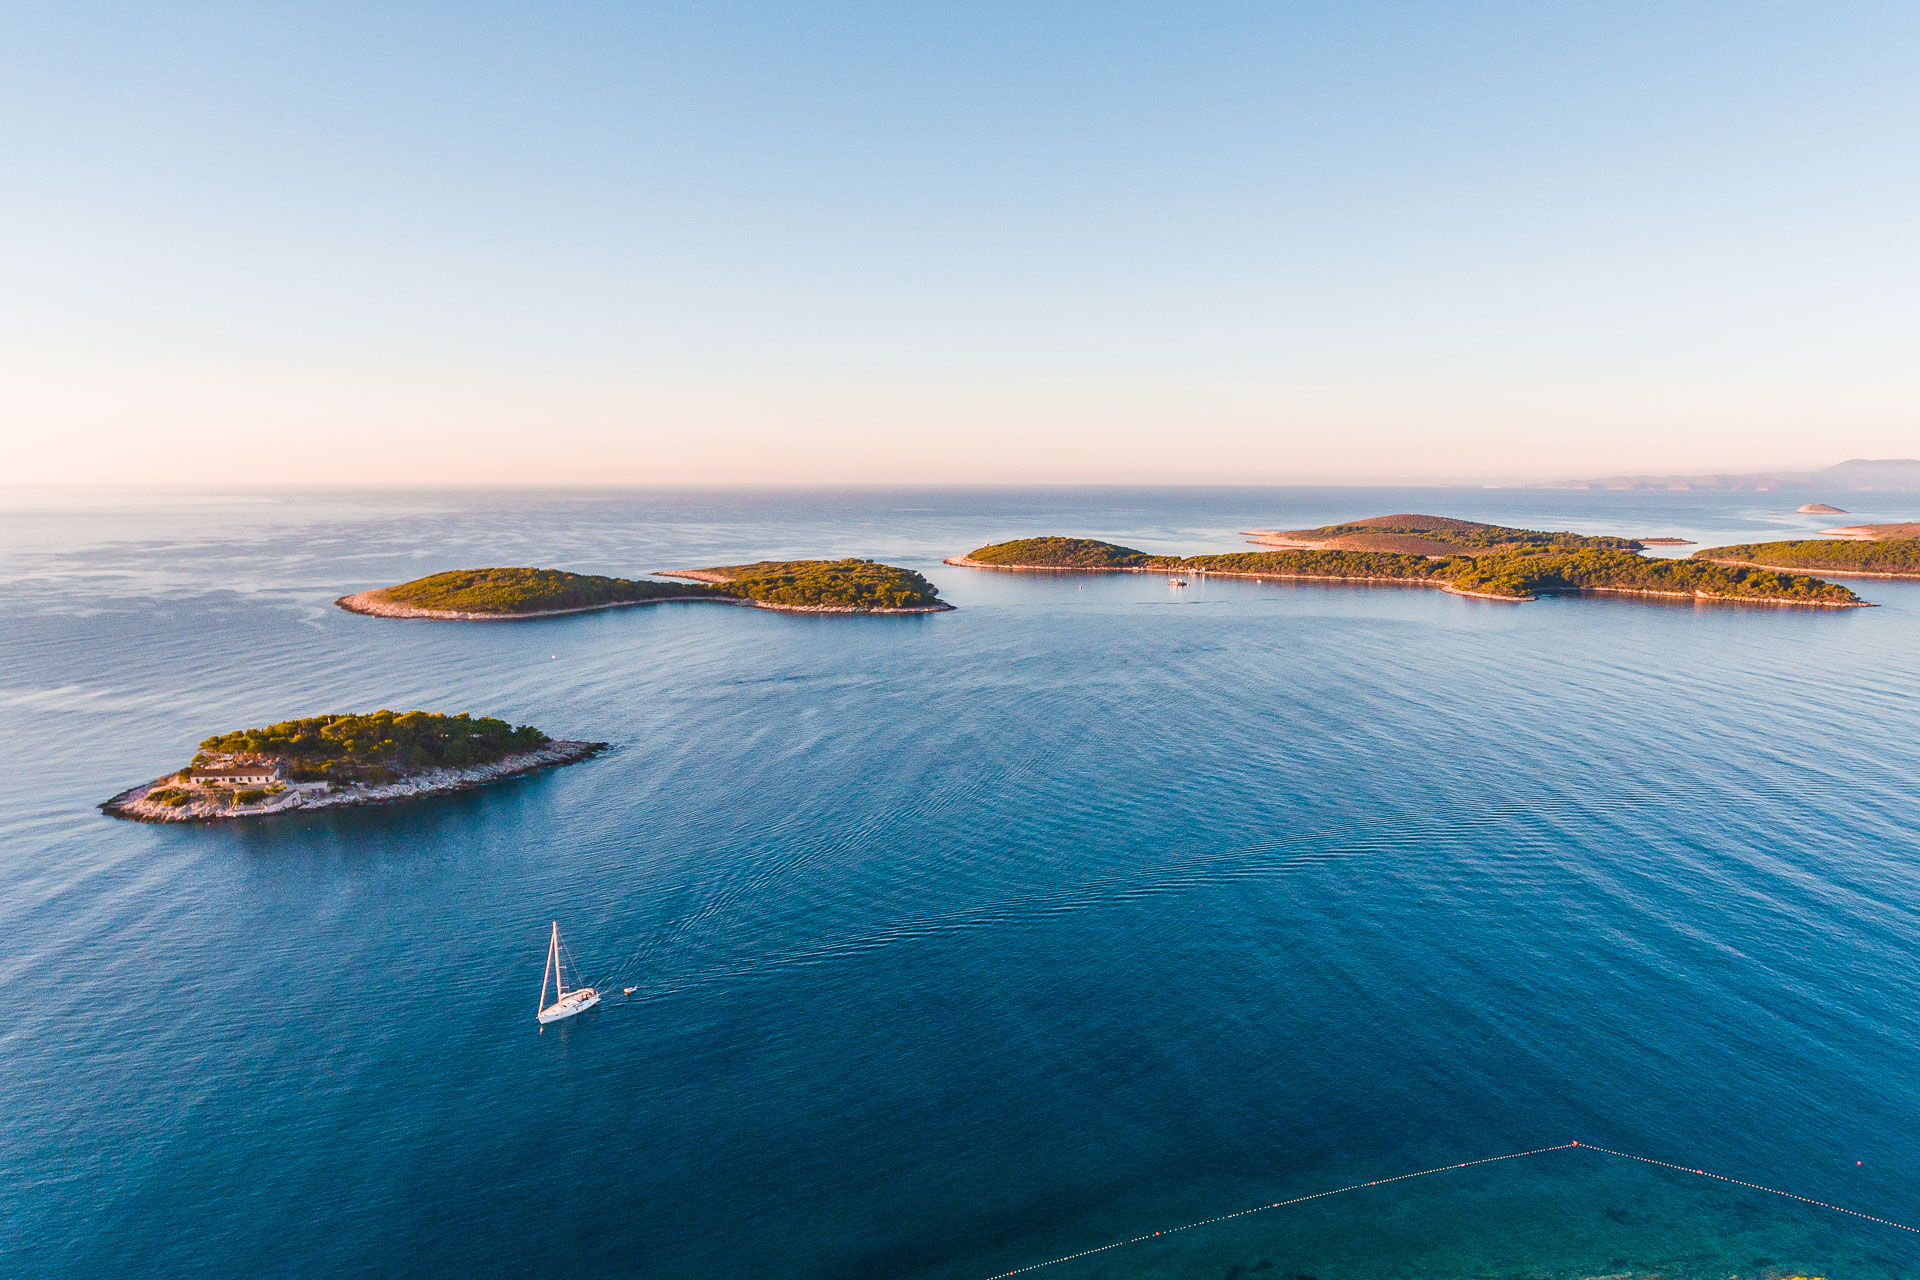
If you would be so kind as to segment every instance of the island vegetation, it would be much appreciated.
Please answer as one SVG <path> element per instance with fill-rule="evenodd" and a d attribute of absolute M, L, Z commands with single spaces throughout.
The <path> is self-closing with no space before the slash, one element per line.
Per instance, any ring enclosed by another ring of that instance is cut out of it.
<path fill-rule="evenodd" d="M 1178 563 L 1178 557 L 1157 556 L 1108 542 L 1082 538 L 1056 537 L 1040 537 L 1014 540 L 990 545 L 968 553 L 960 562 L 970 561 L 980 566 L 1063 569 L 1114 569 L 1144 567 L 1171 567 Z"/>
<path fill-rule="evenodd" d="M 1231 576 L 1318 578 L 1339 581 L 1445 581 L 1457 559 L 1388 552 L 1337 550 L 1289 550 L 1264 552 L 1238 552 L 1193 556 L 1174 560 L 1170 567 L 1183 572 Z"/>
<path fill-rule="evenodd" d="M 520 615 L 594 609 L 614 605 L 712 594 L 710 588 L 576 573 L 552 569 L 509 567 L 456 570 L 438 573 L 379 591 L 378 595 L 388 601 L 425 610 L 483 614 Z"/>
<path fill-rule="evenodd" d="M 467 767 L 486 764 L 547 745 L 552 740 L 541 730 L 488 717 L 380 710 L 370 714 L 322 715 L 216 735 L 203 740 L 192 764 L 197 768 L 219 760 L 240 759 L 281 764 L 293 780 L 385 783 L 426 769 Z"/>
<path fill-rule="evenodd" d="M 1437 555 L 1375 550 L 1301 548 L 1179 557 L 1158 555 L 1098 540 L 1058 537 L 1030 538 L 982 547 L 950 562 L 970 567 L 1079 572 L 1093 571 L 1154 572 L 1310 581 L 1399 583 L 1440 587 L 1458 593 L 1522 602 L 1552 592 L 1602 592 L 1760 603 L 1850 606 L 1865 603 L 1846 587 L 1803 574 L 1753 566 L 1720 564 L 1701 559 L 1653 559 L 1612 543 L 1632 543 L 1631 539 L 1562 540 L 1584 536 L 1515 532 L 1532 536 L 1474 548 L 1475 554 Z M 1427 523 L 1415 527 L 1459 537 L 1487 539 L 1497 527 L 1426 517 L 1392 517 L 1396 521 L 1420 520 Z"/>
<path fill-rule="evenodd" d="M 1588 550 L 1539 554 L 1509 554 L 1477 558 L 1448 575 L 1454 589 L 1479 594 L 1529 600 L 1542 592 L 1577 591 L 1686 596 L 1733 601 L 1849 606 L 1865 603 L 1847 587 L 1802 574 L 1748 566 L 1730 566 L 1692 559 L 1655 559 L 1625 551 Z"/>
<path fill-rule="evenodd" d="M 1748 565 L 1793 570 L 1812 570 L 1843 575 L 1920 577 L 1920 536 L 1873 541 L 1861 540 L 1793 540 L 1706 548 L 1694 553 L 1692 559 L 1724 565 Z"/>
<path fill-rule="evenodd" d="M 661 576 L 692 578 L 707 583 L 715 594 L 758 604 L 795 609 L 847 611 L 898 611 L 944 609 L 936 587 L 920 573 L 864 559 L 763 561 L 748 564 L 669 572 Z"/>
<path fill-rule="evenodd" d="M 933 612 L 947 609 L 933 584 L 916 572 L 862 559 L 765 561 L 749 564 L 667 572 L 657 576 L 693 579 L 689 582 L 666 582 L 574 573 L 562 570 L 520 567 L 468 569 L 443 572 L 398 585 L 343 597 L 336 603 L 349 611 L 379 616 L 466 620 L 531 618 L 667 601 L 710 600 L 784 610 L 830 612 Z"/>
<path fill-rule="evenodd" d="M 381 710 L 370 714 L 320 715 L 214 735 L 203 740 L 188 767 L 115 797 L 102 807 L 117 816 L 163 821 L 196 820 L 343 804 L 366 803 L 461 788 L 589 757 L 605 747 L 605 743 L 557 741 L 538 729 L 489 717 Z"/>

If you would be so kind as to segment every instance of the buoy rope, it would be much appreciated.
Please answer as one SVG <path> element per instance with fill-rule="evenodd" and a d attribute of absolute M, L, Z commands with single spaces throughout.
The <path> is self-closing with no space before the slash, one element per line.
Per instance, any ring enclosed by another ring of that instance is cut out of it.
<path fill-rule="evenodd" d="M 989 1280 L 1004 1280 L 1128 1246 L 1251 1215 L 1364 1189 L 1461 1169 L 1576 1148 L 1606 1154 L 1771 1194 L 1919 1235 L 1920 1228 L 1763 1185 L 1639 1155 L 1575 1141 L 1442 1166 L 1349 1185 L 1232 1212 L 1141 1235 L 993 1275 Z"/>
<path fill-rule="evenodd" d="M 1590 1145 L 1575 1143 L 1582 1148 L 1711 1179 L 1763 1192 L 1912 1233 L 1920 1235 L 1920 1228 L 1778 1189 L 1694 1168 L 1690 1168 L 1647 1157 Z"/>
<path fill-rule="evenodd" d="M 1146 1241 L 1176 1234 L 1221 1222 L 1358 1190 L 1460 1169 L 1571 1148 L 1574 1142 L 1442 1166 L 1354 1184 L 1236 1211 L 1145 1234 L 995 1275 L 989 1280 L 1001 1280 Z"/>

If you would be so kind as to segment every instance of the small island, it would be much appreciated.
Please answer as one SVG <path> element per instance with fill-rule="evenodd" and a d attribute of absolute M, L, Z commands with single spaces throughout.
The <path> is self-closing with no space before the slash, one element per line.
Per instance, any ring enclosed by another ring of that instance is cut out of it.
<path fill-rule="evenodd" d="M 373 804 L 466 789 L 589 758 L 606 748 L 607 743 L 555 740 L 539 730 L 488 717 L 383 710 L 372 714 L 321 715 L 207 737 L 187 767 L 116 795 L 99 807 L 110 816 L 146 822 L 206 822 L 303 810 Z"/>
<path fill-rule="evenodd" d="M 1434 556 L 1480 556 L 1514 551 L 1641 550 L 1643 543 L 1630 538 L 1537 531 L 1413 513 L 1402 513 L 1307 529 L 1288 531 L 1249 530 L 1247 535 L 1252 543 L 1293 549 L 1367 551 Z"/>
<path fill-rule="evenodd" d="M 706 601 L 798 612 L 841 613 L 931 613 L 952 608 L 938 599 L 938 590 L 919 573 L 867 560 L 762 561 L 753 564 L 664 572 L 657 576 L 693 579 L 687 584 L 580 574 L 561 570 L 518 567 L 467 569 L 438 573 L 403 584 L 343 596 L 335 603 L 347 611 L 380 617 L 467 621 L 523 620 L 674 601 Z"/>
<path fill-rule="evenodd" d="M 1827 504 L 1815 502 L 1804 504 L 1796 509 L 1796 514 L 1846 514 L 1844 510 Z"/>
<path fill-rule="evenodd" d="M 690 579 L 706 584 L 713 597 L 758 607 L 803 612 L 850 613 L 923 613 L 949 611 L 953 606 L 939 600 L 937 588 L 920 573 L 860 558 L 839 560 L 761 561 L 748 564 L 697 569 L 660 571 L 657 576 Z"/>
<path fill-rule="evenodd" d="M 1920 579 L 1920 536 L 1879 539 L 1793 540 L 1705 548 L 1693 554 L 1693 558 L 1723 565 L 1741 565 L 1790 571 L 1811 570 L 1837 576 Z"/>
<path fill-rule="evenodd" d="M 1137 572 L 1297 581 L 1435 587 L 1455 594 L 1502 601 L 1527 601 L 1549 593 L 1595 593 L 1734 603 L 1842 608 L 1868 605 L 1844 586 L 1787 570 L 1715 563 L 1706 559 L 1650 559 L 1639 554 L 1635 540 L 1522 530 L 1429 516 L 1401 515 L 1285 534 L 1265 533 L 1264 539 L 1291 538 L 1289 550 L 1164 557 L 1097 540 L 1061 537 L 1030 538 L 990 545 L 946 561 L 963 567 L 1041 572 Z"/>

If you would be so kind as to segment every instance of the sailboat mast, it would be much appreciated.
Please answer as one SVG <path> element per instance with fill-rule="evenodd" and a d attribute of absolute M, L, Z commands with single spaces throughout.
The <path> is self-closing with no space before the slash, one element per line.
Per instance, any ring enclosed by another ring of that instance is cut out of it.
<path fill-rule="evenodd" d="M 554 959 L 557 949 L 557 922 L 553 923 L 553 933 L 546 965 L 543 971 L 543 982 L 538 1011 L 543 1011 L 546 1007 L 546 991 L 548 979 L 552 972 Z"/>
<path fill-rule="evenodd" d="M 563 955 L 557 934 L 557 922 L 555 922 L 553 932 L 554 965 L 556 986 L 556 1000 L 563 999 L 566 994 Z"/>

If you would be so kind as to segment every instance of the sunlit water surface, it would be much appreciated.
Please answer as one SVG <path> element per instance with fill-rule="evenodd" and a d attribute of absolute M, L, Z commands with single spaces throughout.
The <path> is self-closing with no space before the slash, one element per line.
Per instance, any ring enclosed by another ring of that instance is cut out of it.
<path fill-rule="evenodd" d="M 1201 1217 L 1430 1166 L 1578 1139 L 1718 1171 L 1907 1222 L 1920 1221 L 1920 644 L 1920 584 L 1858 583 L 1881 608 L 1840 612 L 1667 606 L 1588 598 L 1503 606 L 1426 591 L 981 574 L 939 560 L 1000 537 L 1069 531 L 1170 551 L 1235 550 L 1239 531 L 1415 509 L 1539 526 L 1732 541 L 1819 527 L 1770 495 L 1248 490 L 327 496 L 187 499 L 19 498 L 0 517 L 0 966 L 10 1013 L 0 1045 L 0 1269 L 11 1275 L 984 1277 Z M 1059 1264 L 1046 1277 L 1753 1276 L 1920 1275 L 1920 1238 L 1798 1203 L 1592 1153 L 1566 1150 L 1337 1196 Z M 473 710 L 615 745 L 599 760 L 455 798 L 222 827 L 162 828 L 105 819 L 96 803 L 185 759 L 205 733 L 302 714 L 383 707 Z M 531 563 L 618 574 L 780 555 L 870 555 L 924 570 L 959 610 L 918 618 L 815 618 L 693 604 L 503 625 L 401 623 L 344 614 L 335 596 L 453 566 Z M 532 1021 L 548 922 L 557 918 L 590 977 L 634 993 L 543 1032 Z M 1893 495 L 1852 519 L 1911 517 L 1920 500 Z"/>

